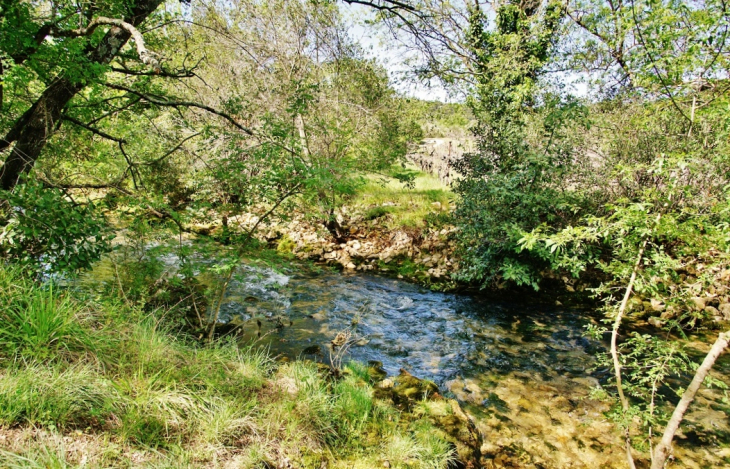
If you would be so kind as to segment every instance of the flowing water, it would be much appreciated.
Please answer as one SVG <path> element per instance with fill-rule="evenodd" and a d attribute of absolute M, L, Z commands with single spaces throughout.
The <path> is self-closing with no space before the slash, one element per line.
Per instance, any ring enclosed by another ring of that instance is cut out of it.
<path fill-rule="evenodd" d="M 327 362 L 338 359 L 380 362 L 387 373 L 395 376 L 402 369 L 416 376 L 434 381 L 446 394 L 457 398 L 475 419 L 484 439 L 483 451 L 493 467 L 625 467 L 621 437 L 605 416 L 609 404 L 593 397 L 611 371 L 594 367 L 596 353 L 605 349 L 603 344 L 584 338 L 584 326 L 592 321 L 584 311 L 522 301 L 500 301 L 474 296 L 433 292 L 400 280 L 376 276 L 294 270 L 284 274 L 272 269 L 242 265 L 229 287 L 221 311 L 221 321 L 239 325 L 242 343 L 254 342 L 281 357 Z M 705 391 L 698 401 L 703 410 L 688 415 L 687 424 L 691 431 L 677 443 L 677 455 L 681 467 L 730 467 L 728 407 L 718 391 Z M 350 347 L 345 358 L 331 353 L 331 342 L 341 333 L 348 334 Z M 174 271 L 175 256 L 168 256 L 164 260 Z M 728 359 L 719 365 L 728 371 Z"/>

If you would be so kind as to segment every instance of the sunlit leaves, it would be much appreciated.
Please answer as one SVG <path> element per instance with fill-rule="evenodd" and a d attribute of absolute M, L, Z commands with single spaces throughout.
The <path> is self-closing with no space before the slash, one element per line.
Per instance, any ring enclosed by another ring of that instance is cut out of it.
<path fill-rule="evenodd" d="M 89 268 L 104 253 L 110 251 L 110 242 L 113 236 L 106 222 L 97 212 L 93 205 L 78 206 L 69 200 L 58 190 L 45 188 L 38 182 L 31 180 L 18 186 L 14 192 L 6 192 L 2 194 L 4 200 L 0 213 L 3 227 L 0 233 L 0 253 L 7 259 L 50 272 L 59 272 L 72 273 L 81 269 Z"/>

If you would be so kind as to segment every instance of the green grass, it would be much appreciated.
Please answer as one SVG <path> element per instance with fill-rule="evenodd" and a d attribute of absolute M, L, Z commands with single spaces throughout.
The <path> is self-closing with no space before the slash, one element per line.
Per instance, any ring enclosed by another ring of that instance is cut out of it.
<path fill-rule="evenodd" d="M 409 421 L 388 404 L 375 400 L 366 367 L 351 363 L 337 380 L 311 363 L 297 361 L 277 366 L 265 352 L 227 340 L 206 347 L 165 330 L 164 311 L 152 314 L 108 297 L 93 301 L 32 282 L 20 272 L 0 266 L 0 303 L 5 313 L 0 354 L 0 467 L 46 468 L 97 467 L 248 467 L 281 466 L 287 459 L 306 467 L 377 467 L 393 456 L 392 467 L 444 467 L 452 452 L 448 444 L 433 436 L 424 420 Z"/>
<path fill-rule="evenodd" d="M 455 197 L 448 186 L 444 185 L 436 176 L 416 171 L 417 176 L 414 181 L 413 187 L 409 187 L 398 181 L 373 175 L 366 176 L 367 182 L 349 203 L 353 207 L 362 211 L 365 220 L 384 219 L 386 227 L 392 229 L 404 227 L 409 228 L 421 228 L 425 226 L 428 215 L 447 212 Z"/>
<path fill-rule="evenodd" d="M 83 312 L 74 307 L 68 298 L 61 297 L 54 292 L 52 285 L 43 287 L 25 283 L 23 276 L 23 271 L 9 269 L 0 281 L 0 346 L 7 354 L 30 359 L 41 359 L 66 352 L 82 350 L 89 345 L 90 338 L 86 330 L 82 325 L 85 320 Z"/>

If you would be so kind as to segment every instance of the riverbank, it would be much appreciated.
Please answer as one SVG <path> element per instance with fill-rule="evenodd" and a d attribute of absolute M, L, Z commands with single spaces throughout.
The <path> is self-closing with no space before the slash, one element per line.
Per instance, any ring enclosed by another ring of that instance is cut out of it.
<path fill-rule="evenodd" d="M 377 370 L 353 363 L 336 370 L 304 361 L 277 364 L 267 353 L 223 339 L 204 347 L 169 330 L 163 309 L 149 312 L 103 295 L 90 296 L 74 290 L 58 291 L 47 285 L 39 287 L 16 272 L 4 268 L 0 270 L 0 298 L 2 309 L 0 380 L 0 465 L 4 467 L 331 467 L 443 467 L 463 456 L 478 460 L 478 455 L 466 452 L 455 435 L 470 423 L 455 401 L 441 398 L 424 382 L 397 378 L 394 386 L 375 385 L 384 378 Z M 463 466 L 472 468 L 475 463 L 464 460 Z"/>
<path fill-rule="evenodd" d="M 317 219 L 305 212 L 294 212 L 262 219 L 263 209 L 259 212 L 232 214 L 214 210 L 192 213 L 185 228 L 191 232 L 224 239 L 228 236 L 252 231 L 255 238 L 281 253 L 295 258 L 333 266 L 346 272 L 376 272 L 415 282 L 437 290 L 451 290 L 463 287 L 453 277 L 460 267 L 453 235 L 456 228 L 448 223 L 449 215 L 454 207 L 454 196 L 448 185 L 435 176 L 410 169 L 416 175 L 412 185 L 408 186 L 395 180 L 374 175 L 364 176 L 366 182 L 351 199 L 335 211 L 334 218 L 338 227 L 336 236 L 328 230 L 323 220 Z"/>

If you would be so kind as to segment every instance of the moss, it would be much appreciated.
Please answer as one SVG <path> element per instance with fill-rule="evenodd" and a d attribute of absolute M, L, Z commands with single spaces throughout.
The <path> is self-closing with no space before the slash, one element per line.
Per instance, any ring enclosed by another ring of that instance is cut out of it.
<path fill-rule="evenodd" d="M 281 238 L 277 244 L 276 251 L 281 254 L 291 254 L 295 248 L 297 244 L 288 236 L 286 235 Z"/>

